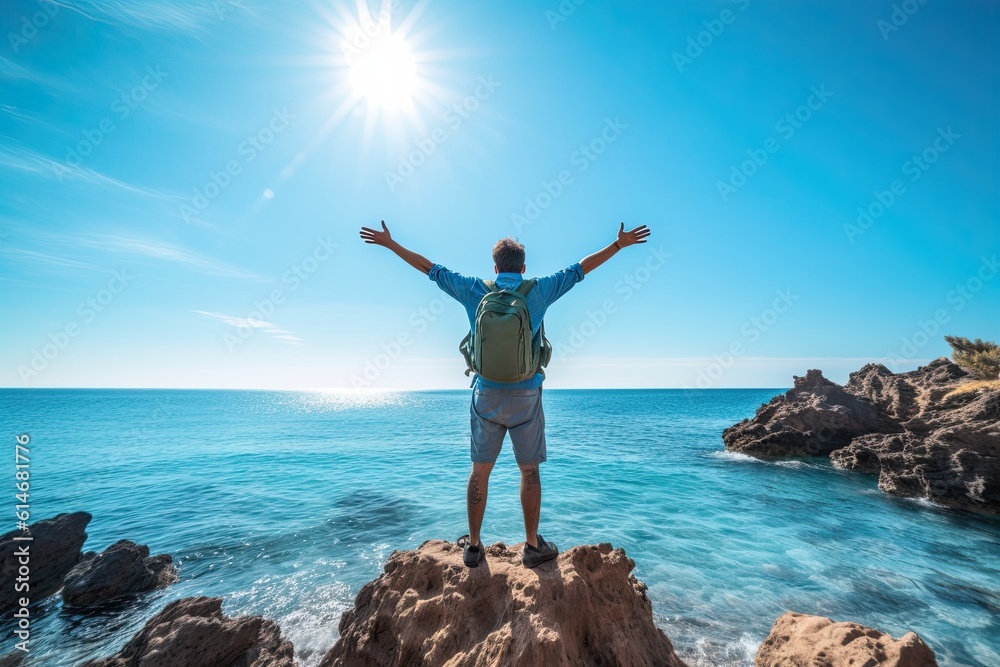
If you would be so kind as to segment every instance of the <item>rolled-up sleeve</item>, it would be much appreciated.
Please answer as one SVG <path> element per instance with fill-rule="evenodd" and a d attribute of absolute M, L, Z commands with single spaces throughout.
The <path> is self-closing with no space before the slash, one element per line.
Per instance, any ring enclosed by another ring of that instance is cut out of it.
<path fill-rule="evenodd" d="M 449 270 L 440 264 L 434 264 L 428 273 L 429 279 L 437 283 L 440 288 L 446 293 L 464 305 L 466 304 L 469 298 L 477 279 L 475 277 L 465 276 Z"/>
<path fill-rule="evenodd" d="M 535 289 L 543 297 L 546 308 L 566 293 L 577 283 L 583 280 L 585 275 L 579 262 L 577 262 L 565 269 L 544 277 L 538 278 Z"/>

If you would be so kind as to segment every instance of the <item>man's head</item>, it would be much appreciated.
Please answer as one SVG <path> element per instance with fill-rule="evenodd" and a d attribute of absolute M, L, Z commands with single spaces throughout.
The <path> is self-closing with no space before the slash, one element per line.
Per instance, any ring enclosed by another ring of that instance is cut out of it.
<path fill-rule="evenodd" d="M 525 269 L 525 250 L 524 245 L 520 243 L 514 238 L 509 237 L 498 240 L 493 249 L 492 254 L 495 264 L 495 270 L 498 274 L 503 272 L 524 273 Z"/>

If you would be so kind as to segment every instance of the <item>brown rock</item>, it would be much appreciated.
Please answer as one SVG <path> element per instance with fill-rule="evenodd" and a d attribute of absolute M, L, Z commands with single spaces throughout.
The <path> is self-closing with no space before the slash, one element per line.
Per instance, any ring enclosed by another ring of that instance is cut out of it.
<path fill-rule="evenodd" d="M 353 609 L 345 613 L 340 623 L 340 641 L 324 656 L 320 667 L 363 667 L 416 666 L 483 667 L 489 665 L 655 665 L 683 667 L 667 637 L 654 624 L 645 586 L 630 574 L 635 564 L 623 551 L 606 544 L 574 547 L 548 563 L 531 570 L 521 564 L 519 554 L 499 543 L 487 548 L 487 561 L 473 570 L 462 565 L 462 548 L 448 542 L 432 539 L 413 551 L 394 552 L 385 566 L 385 573 L 361 589 Z"/>
<path fill-rule="evenodd" d="M 81 548 L 87 537 L 85 530 L 92 517 L 88 512 L 61 513 L 52 518 L 41 520 L 29 526 L 28 533 L 16 529 L 0 536 L 0 612 L 16 608 L 20 597 L 28 597 L 33 603 L 56 592 L 62 585 L 64 576 L 82 559 Z M 15 585 L 19 567 L 19 550 L 28 547 L 30 563 L 30 589 L 26 592 L 15 592 Z M 14 537 L 31 535 L 32 541 L 18 541 Z"/>
<path fill-rule="evenodd" d="M 896 641 L 889 634 L 854 623 L 846 622 L 836 623 L 828 618 L 789 612 L 776 619 L 769 635 L 756 653 L 755 667 L 937 667 L 937 662 L 934 653 L 915 633 L 909 632 Z"/>
<path fill-rule="evenodd" d="M 948 395 L 956 386 L 955 375 L 941 359 L 928 366 L 896 377 L 911 387 L 915 399 L 912 405 L 901 412 L 903 432 L 894 434 L 874 433 L 854 439 L 845 447 L 830 454 L 831 460 L 837 467 L 878 474 L 880 490 L 897 495 L 927 498 L 950 507 L 1000 514 L 1000 392 L 988 390 Z M 965 374 L 955 364 L 950 364 L 959 373 Z"/>
<path fill-rule="evenodd" d="M 848 383 L 844 387 L 845 391 L 867 400 L 883 413 L 898 421 L 907 419 L 915 415 L 919 409 L 917 403 L 917 388 L 902 375 L 894 374 L 882 364 L 867 364 L 859 370 L 850 374 Z"/>
<path fill-rule="evenodd" d="M 819 371 L 810 370 L 805 378 L 795 378 L 795 388 L 759 408 L 753 419 L 743 421 L 724 431 L 723 437 L 726 448 L 760 457 L 828 455 L 836 467 L 879 475 L 879 489 L 897 495 L 924 497 L 951 507 L 1000 514 L 1000 391 L 987 389 L 971 392 L 951 393 L 969 378 L 957 365 L 943 357 L 914 371 L 895 375 L 881 364 L 868 364 L 853 374 L 843 388 L 823 378 Z"/>
<path fill-rule="evenodd" d="M 64 601 L 70 606 L 85 606 L 112 600 L 121 596 L 146 591 L 165 586 L 178 580 L 176 569 L 169 554 L 163 554 L 151 557 L 148 546 L 137 544 L 128 540 L 119 540 L 99 554 L 80 562 L 65 576 L 62 594 Z"/>
<path fill-rule="evenodd" d="M 293 648 L 291 642 L 282 639 L 278 625 L 270 620 L 257 616 L 225 617 L 221 610 L 222 597 L 189 597 L 173 601 L 148 621 L 142 629 L 114 656 L 86 662 L 82 667 L 294 667 Z"/>
<path fill-rule="evenodd" d="M 846 446 L 833 452 L 829 455 L 831 460 L 836 467 L 857 472 L 868 473 L 878 475 L 882 467 L 882 460 L 901 453 L 905 450 L 910 450 L 921 443 L 922 439 L 909 433 L 902 433 L 884 434 L 878 433 L 865 435 L 854 439 Z"/>
<path fill-rule="evenodd" d="M 794 377 L 795 386 L 783 395 L 776 397 L 758 409 L 753 419 L 743 421 L 725 430 L 723 437 L 726 449 L 764 458 L 795 456 L 826 456 L 858 436 L 875 431 L 901 430 L 892 420 L 882 415 L 872 403 L 847 392 L 840 386 L 823 377 L 821 371 L 811 369 L 805 377 Z"/>

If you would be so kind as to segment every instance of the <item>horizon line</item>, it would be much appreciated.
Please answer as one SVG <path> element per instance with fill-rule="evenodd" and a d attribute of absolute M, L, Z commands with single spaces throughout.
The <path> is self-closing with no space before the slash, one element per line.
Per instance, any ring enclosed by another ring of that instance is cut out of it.
<path fill-rule="evenodd" d="M 128 386 L 103 387 L 97 386 L 66 386 L 22 387 L 0 386 L 0 391 L 14 390 L 25 391 L 75 390 L 82 391 L 122 391 L 126 390 L 145 391 L 270 391 L 322 393 L 390 393 L 444 391 L 468 391 L 472 387 L 460 388 L 447 387 L 437 388 L 338 387 L 285 388 L 245 387 L 174 387 Z M 690 386 L 648 387 L 638 386 L 636 387 L 543 387 L 551 391 L 597 390 L 616 391 L 654 390 L 687 390 L 702 391 L 725 390 L 772 390 L 785 391 L 792 387 L 696 387 Z"/>

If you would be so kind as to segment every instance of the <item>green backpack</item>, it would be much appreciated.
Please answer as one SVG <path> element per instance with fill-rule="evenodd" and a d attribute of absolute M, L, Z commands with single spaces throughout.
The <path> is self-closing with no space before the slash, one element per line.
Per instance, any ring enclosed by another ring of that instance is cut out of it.
<path fill-rule="evenodd" d="M 518 382 L 532 378 L 537 373 L 545 374 L 541 367 L 546 366 L 551 358 L 552 348 L 544 334 L 544 321 L 541 325 L 538 339 L 534 342 L 526 297 L 537 281 L 532 278 L 521 282 L 515 290 L 497 288 L 495 281 L 483 281 L 489 291 L 484 295 L 477 308 L 474 321 L 475 325 L 458 346 L 467 363 L 466 376 L 474 372 L 488 380 L 498 382 Z"/>

